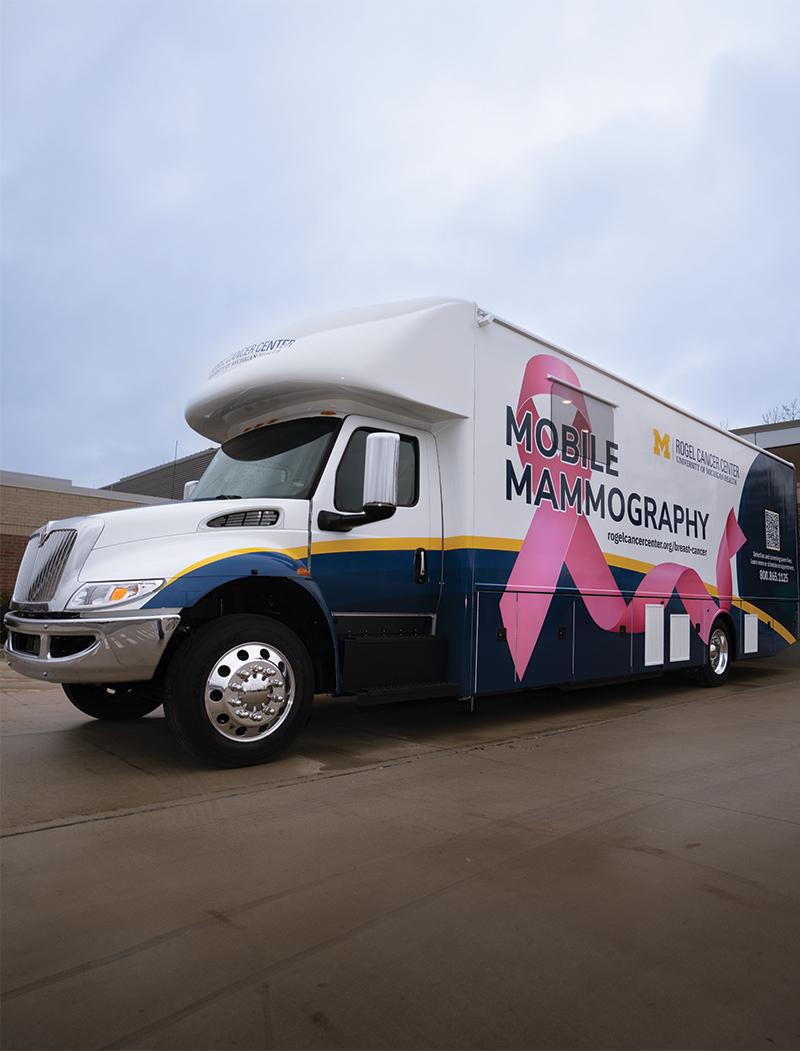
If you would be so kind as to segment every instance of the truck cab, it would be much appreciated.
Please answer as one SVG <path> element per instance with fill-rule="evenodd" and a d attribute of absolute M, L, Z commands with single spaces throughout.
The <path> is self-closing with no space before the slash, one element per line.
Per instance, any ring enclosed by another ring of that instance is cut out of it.
<path fill-rule="evenodd" d="M 216 365 L 187 406 L 187 421 L 221 446 L 183 502 L 50 523 L 32 536 L 21 565 L 8 619 L 7 659 L 22 674 L 62 683 L 71 703 L 96 719 L 140 717 L 163 703 L 175 736 L 195 755 L 227 766 L 261 762 L 285 748 L 307 720 L 315 693 L 355 695 L 372 703 L 412 696 L 457 696 L 462 689 L 448 667 L 448 646 L 437 626 L 443 579 L 443 497 L 435 423 L 463 419 L 449 389 L 442 405 L 431 404 L 430 372 L 421 365 L 435 350 L 436 329 L 456 316 L 467 331 L 474 318 L 474 304 L 434 300 L 327 317 L 238 352 Z"/>

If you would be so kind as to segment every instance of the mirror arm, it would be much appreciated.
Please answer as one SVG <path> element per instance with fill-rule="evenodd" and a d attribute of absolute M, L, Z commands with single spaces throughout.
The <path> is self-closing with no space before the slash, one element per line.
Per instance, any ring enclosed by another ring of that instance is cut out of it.
<path fill-rule="evenodd" d="M 388 519 L 395 514 L 396 506 L 373 506 L 365 509 L 363 513 L 345 514 L 333 511 L 320 511 L 318 517 L 318 525 L 321 530 L 345 532 L 349 531 L 354 527 Z"/>

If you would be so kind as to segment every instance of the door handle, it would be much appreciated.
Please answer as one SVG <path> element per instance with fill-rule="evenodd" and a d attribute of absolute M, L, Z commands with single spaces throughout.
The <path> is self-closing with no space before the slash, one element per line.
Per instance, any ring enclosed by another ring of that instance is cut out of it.
<path fill-rule="evenodd" d="M 425 548 L 418 548 L 415 553 L 414 560 L 414 578 L 417 583 L 425 583 L 427 580 L 427 556 Z"/>

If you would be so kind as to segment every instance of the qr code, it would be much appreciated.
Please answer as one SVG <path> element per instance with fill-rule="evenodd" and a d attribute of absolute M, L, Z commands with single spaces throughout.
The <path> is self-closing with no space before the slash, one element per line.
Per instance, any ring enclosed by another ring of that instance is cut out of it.
<path fill-rule="evenodd" d="M 767 550 L 776 551 L 781 551 L 780 538 L 780 519 L 779 514 L 773 511 L 765 509 L 765 542 Z"/>

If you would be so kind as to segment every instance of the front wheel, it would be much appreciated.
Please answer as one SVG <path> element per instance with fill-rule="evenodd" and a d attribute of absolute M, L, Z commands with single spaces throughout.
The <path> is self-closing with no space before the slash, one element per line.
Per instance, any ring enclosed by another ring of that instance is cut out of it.
<path fill-rule="evenodd" d="M 169 673 L 165 711 L 172 730 L 178 741 L 193 755 L 221 766 L 235 767 L 267 762 L 285 749 L 304 726 L 310 714 L 313 698 L 313 667 L 307 650 L 295 633 L 274 619 L 256 615 L 229 615 L 199 628 L 175 657 Z"/>
<path fill-rule="evenodd" d="M 150 713 L 161 705 L 162 699 L 156 694 L 147 692 L 144 686 L 131 686 L 125 683 L 104 685 L 100 684 L 82 684 L 62 684 L 62 689 L 69 700 L 80 712 L 102 721 L 120 721 L 138 719 Z"/>
<path fill-rule="evenodd" d="M 710 634 L 705 665 L 702 669 L 701 674 L 704 684 L 710 687 L 722 686 L 728 679 L 732 657 L 732 645 L 729 630 L 722 621 L 717 621 L 713 626 Z"/>

